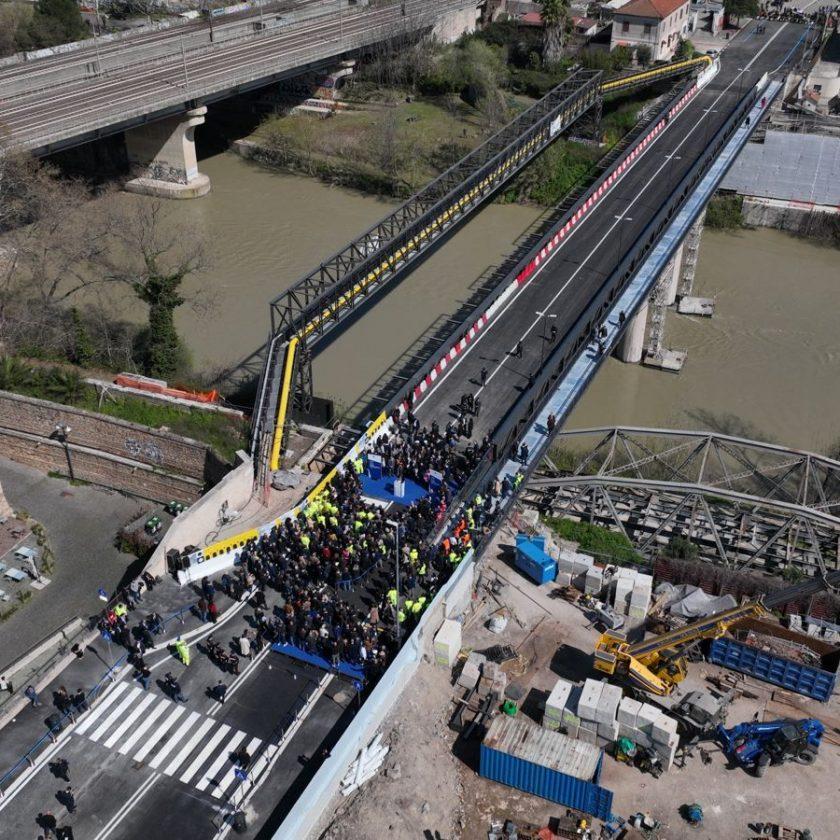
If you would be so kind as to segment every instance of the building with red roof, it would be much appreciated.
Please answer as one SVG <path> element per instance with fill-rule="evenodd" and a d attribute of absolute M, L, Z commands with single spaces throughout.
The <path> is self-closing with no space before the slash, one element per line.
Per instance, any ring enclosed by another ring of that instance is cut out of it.
<path fill-rule="evenodd" d="M 690 14 L 690 0 L 630 0 L 630 2 L 615 11 L 610 48 L 614 49 L 619 46 L 624 46 L 634 49 L 644 45 L 650 49 L 652 60 L 667 60 L 672 58 L 679 41 L 689 30 Z"/>

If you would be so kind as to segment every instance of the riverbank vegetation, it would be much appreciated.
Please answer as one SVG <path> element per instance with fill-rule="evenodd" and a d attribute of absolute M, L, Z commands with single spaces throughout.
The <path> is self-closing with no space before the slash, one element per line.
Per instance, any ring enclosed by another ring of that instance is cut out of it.
<path fill-rule="evenodd" d="M 334 114 L 289 113 L 296 100 L 266 119 L 250 139 L 247 153 L 265 163 L 371 193 L 404 198 L 419 190 L 561 82 L 575 62 L 613 74 L 628 68 L 633 56 L 625 47 L 611 52 L 588 50 L 547 62 L 541 32 L 503 21 L 446 46 L 429 41 L 387 48 L 363 61 L 340 93 L 341 108 Z M 647 91 L 643 96 L 606 102 L 599 144 L 558 140 L 506 188 L 502 201 L 526 201 L 548 206 L 557 204 L 573 186 L 586 176 L 606 148 L 617 142 L 636 121 L 645 100 L 657 95 Z"/>
<path fill-rule="evenodd" d="M 153 428 L 165 428 L 170 431 L 209 444 L 228 464 L 233 461 L 236 450 L 246 446 L 248 438 L 248 422 L 229 414 L 165 404 L 123 394 L 111 393 L 101 399 L 96 387 L 84 381 L 88 377 L 95 378 L 102 377 L 102 372 L 69 365 L 50 365 L 31 359 L 9 355 L 0 357 L 0 390 L 80 408 Z"/>
<path fill-rule="evenodd" d="M 742 213 L 743 197 L 736 195 L 714 195 L 707 206 L 705 224 L 712 229 L 725 230 L 735 230 L 743 228 Z"/>

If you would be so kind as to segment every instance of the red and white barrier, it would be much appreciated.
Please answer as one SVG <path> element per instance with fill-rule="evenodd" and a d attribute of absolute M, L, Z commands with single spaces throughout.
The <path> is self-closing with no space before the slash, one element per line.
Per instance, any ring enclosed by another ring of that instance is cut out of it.
<path fill-rule="evenodd" d="M 666 118 L 661 119 L 606 178 L 600 183 L 566 223 L 545 244 L 459 340 L 434 366 L 414 390 L 414 400 L 419 399 L 446 369 L 447 365 L 460 355 L 484 328 L 490 319 L 518 288 L 527 282 L 538 268 L 589 213 L 594 206 L 605 196 L 620 177 L 641 155 L 653 141 L 665 128 L 669 120 L 679 113 L 698 92 L 699 86 L 695 84 L 668 110 Z M 400 408 L 402 413 L 408 409 L 408 402 L 403 402 Z"/>

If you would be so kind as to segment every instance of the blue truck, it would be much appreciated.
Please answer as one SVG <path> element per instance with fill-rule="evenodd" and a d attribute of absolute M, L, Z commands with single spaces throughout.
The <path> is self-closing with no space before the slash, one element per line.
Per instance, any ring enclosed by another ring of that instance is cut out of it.
<path fill-rule="evenodd" d="M 781 764 L 791 761 L 808 765 L 813 764 L 816 760 L 825 726 L 817 719 L 794 720 L 789 719 L 761 722 L 754 721 L 742 723 L 727 730 L 721 724 L 717 728 L 718 739 L 727 754 L 740 765 L 753 771 L 757 777 L 763 776 L 768 766 Z"/>

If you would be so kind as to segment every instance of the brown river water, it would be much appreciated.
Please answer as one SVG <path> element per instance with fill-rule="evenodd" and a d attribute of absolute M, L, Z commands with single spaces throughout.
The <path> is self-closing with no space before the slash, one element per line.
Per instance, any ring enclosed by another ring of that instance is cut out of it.
<path fill-rule="evenodd" d="M 618 424 L 717 429 L 755 435 L 791 446 L 822 450 L 840 437 L 840 253 L 775 231 L 761 230 L 728 234 L 706 230 L 702 241 L 695 293 L 717 297 L 717 310 L 712 320 L 668 314 L 666 344 L 689 350 L 685 368 L 677 375 L 608 360 L 573 413 L 566 427 Z M 208 316 L 182 310 L 177 323 L 199 369 L 229 366 L 259 346 L 268 331 L 268 301 L 390 209 L 387 202 L 304 178 L 274 173 L 227 153 L 205 159 L 200 166 L 214 184 L 209 197 L 177 205 L 177 213 L 203 227 L 212 245 L 212 268 L 190 282 L 215 290 L 218 307 Z M 418 354 L 425 336 L 455 326 L 445 323 L 540 216 L 534 207 L 491 205 L 458 233 L 409 278 L 339 336 L 315 359 L 315 390 L 357 416 L 382 382 L 392 377 L 394 360 Z M 141 319 L 144 313 L 135 309 L 126 316 Z"/>

